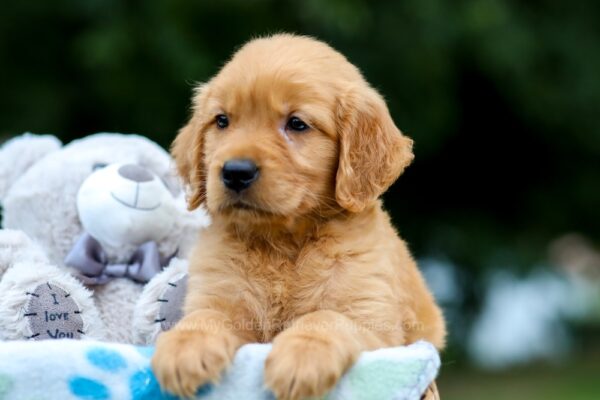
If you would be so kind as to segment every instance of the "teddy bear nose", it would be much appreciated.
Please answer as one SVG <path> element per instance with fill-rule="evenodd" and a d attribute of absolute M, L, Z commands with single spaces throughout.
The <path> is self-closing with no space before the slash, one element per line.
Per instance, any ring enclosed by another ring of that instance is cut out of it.
<path fill-rule="evenodd" d="M 119 175 L 124 178 L 138 183 L 152 181 L 154 178 L 150 172 L 144 168 L 134 164 L 127 164 L 120 167 L 118 171 Z"/>

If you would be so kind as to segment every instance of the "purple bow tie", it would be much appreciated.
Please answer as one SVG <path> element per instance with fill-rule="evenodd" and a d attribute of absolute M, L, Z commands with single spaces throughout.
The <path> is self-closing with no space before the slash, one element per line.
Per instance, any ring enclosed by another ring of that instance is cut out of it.
<path fill-rule="evenodd" d="M 107 256 L 100 243 L 90 235 L 85 232 L 77 241 L 65 259 L 65 264 L 70 267 L 76 268 L 80 273 L 78 277 L 85 285 L 101 285 L 106 283 L 113 279 L 121 277 L 126 277 L 140 283 L 146 283 L 162 270 L 176 254 L 174 254 L 164 259 L 160 256 L 156 242 L 151 241 L 142 244 L 134 253 L 127 264 L 109 264 Z"/>

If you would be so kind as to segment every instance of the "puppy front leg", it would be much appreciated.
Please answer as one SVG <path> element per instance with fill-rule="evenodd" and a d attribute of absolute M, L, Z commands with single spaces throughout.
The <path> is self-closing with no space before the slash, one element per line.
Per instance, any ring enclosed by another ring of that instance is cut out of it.
<path fill-rule="evenodd" d="M 236 351 L 242 344 L 252 341 L 247 332 L 233 330 L 233 320 L 224 312 L 210 309 L 200 309 L 187 315 L 172 329 L 159 336 L 156 345 L 156 351 L 152 360 L 152 368 L 162 388 L 171 393 L 189 398 L 193 396 L 199 387 L 205 383 L 218 381 L 222 372 L 231 362 Z"/>
<path fill-rule="evenodd" d="M 321 396 L 331 389 L 346 370 L 351 367 L 361 351 L 382 347 L 386 344 L 371 331 L 359 325 L 341 313 L 328 310 L 320 310 L 303 316 L 294 321 L 292 325 L 277 336 L 273 342 L 273 347 L 266 361 L 265 368 L 265 384 L 273 391 L 277 398 L 294 400 L 306 397 Z"/>

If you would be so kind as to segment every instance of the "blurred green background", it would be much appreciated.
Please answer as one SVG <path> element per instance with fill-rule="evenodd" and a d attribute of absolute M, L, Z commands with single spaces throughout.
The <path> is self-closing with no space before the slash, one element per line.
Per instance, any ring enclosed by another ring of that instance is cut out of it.
<path fill-rule="evenodd" d="M 136 132 L 167 146 L 187 117 L 192 86 L 212 76 L 238 46 L 255 36 L 284 31 L 312 35 L 330 43 L 363 70 L 368 80 L 385 95 L 397 125 L 415 140 L 416 161 L 384 197 L 402 236 L 408 241 L 446 313 L 451 334 L 439 382 L 443 399 L 600 399 L 600 250 L 600 1 L 504 0 L 303 1 L 279 0 L 166 1 L 68 0 L 1 1 L 0 15 L 0 142 L 25 131 L 57 134 L 64 142 L 99 131 Z"/>

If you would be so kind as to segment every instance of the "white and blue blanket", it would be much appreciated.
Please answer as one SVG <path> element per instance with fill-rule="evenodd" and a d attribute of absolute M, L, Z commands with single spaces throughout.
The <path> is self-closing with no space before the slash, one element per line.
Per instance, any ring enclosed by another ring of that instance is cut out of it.
<path fill-rule="evenodd" d="M 0 400 L 41 400 L 45 399 L 80 400 L 148 400 L 173 399 L 175 397 L 162 393 L 149 365 L 153 348 L 91 341 L 53 340 L 49 341 L 20 341 L 0 342 Z M 408 346 L 384 349 L 363 353 L 353 368 L 349 370 L 336 386 L 324 399 L 330 400 L 402 400 L 417 400 L 436 377 L 440 364 L 438 353 L 430 343 L 420 342 Z M 197 398 L 204 400 L 237 400 L 241 399 L 272 400 L 273 396 L 263 385 L 263 365 L 270 348 L 269 344 L 253 344 L 242 347 L 237 353 L 233 364 L 227 371 L 218 385 L 206 385 L 198 391 Z"/>

